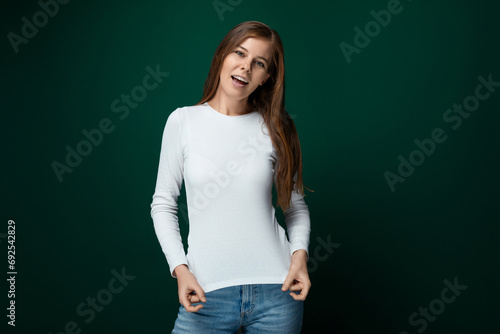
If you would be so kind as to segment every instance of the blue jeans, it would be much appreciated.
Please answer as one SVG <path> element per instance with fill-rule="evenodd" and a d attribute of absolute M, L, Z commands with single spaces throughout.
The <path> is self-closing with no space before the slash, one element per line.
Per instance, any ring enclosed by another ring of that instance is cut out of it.
<path fill-rule="evenodd" d="M 299 334 L 301 332 L 304 306 L 304 301 L 296 300 L 289 295 L 290 292 L 299 294 L 299 292 L 281 290 L 282 284 L 250 284 L 232 286 L 218 289 L 205 293 L 206 302 L 192 303 L 193 307 L 203 303 L 203 308 L 196 312 L 187 312 L 183 305 L 180 306 L 172 334 L 211 333 L 229 333 L 236 334 L 239 328 L 244 333 L 252 334 L 273 333 Z"/>

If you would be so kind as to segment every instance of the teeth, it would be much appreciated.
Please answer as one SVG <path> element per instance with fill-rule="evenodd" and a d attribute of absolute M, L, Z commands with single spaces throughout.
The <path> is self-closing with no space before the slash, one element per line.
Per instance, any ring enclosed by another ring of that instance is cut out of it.
<path fill-rule="evenodd" d="M 248 81 L 241 77 L 237 75 L 233 75 L 233 77 L 238 79 L 239 80 L 244 81 L 242 82 L 248 83 Z"/>

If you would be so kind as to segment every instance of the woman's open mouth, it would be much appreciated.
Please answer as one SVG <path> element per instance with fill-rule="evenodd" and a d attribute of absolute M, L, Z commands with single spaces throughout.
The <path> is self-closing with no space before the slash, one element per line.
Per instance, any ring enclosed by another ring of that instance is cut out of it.
<path fill-rule="evenodd" d="M 243 87 L 249 83 L 247 82 L 245 82 L 239 79 L 234 76 L 231 76 L 233 84 L 237 87 L 241 88 L 242 87 Z"/>

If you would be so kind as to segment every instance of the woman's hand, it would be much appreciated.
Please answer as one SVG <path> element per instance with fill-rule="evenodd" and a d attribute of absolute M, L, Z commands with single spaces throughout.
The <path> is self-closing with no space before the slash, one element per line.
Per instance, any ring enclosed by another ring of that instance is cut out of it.
<path fill-rule="evenodd" d="M 290 292 L 290 295 L 296 300 L 300 300 L 304 301 L 306 298 L 311 286 L 307 268 L 307 252 L 303 249 L 299 249 L 292 254 L 291 264 L 289 270 L 289 272 L 282 287 L 282 291 L 286 291 L 290 288 L 291 291 L 302 291 L 298 296 L 296 293 Z"/>
<path fill-rule="evenodd" d="M 191 303 L 206 302 L 205 294 L 203 290 L 197 281 L 195 277 L 185 264 L 177 266 L 174 270 L 175 276 L 177 276 L 178 288 L 179 302 L 183 305 L 187 312 L 197 312 L 203 307 L 202 303 L 196 306 L 192 306 Z M 197 294 L 192 294 L 193 291 Z"/>

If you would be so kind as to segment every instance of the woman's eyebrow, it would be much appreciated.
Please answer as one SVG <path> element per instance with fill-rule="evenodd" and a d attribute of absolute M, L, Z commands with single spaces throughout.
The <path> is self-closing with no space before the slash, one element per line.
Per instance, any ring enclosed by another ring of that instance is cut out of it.
<path fill-rule="evenodd" d="M 264 60 L 268 63 L 269 63 L 267 59 L 266 58 L 261 56 L 257 56 L 257 58 L 260 58 Z M 237 47 L 239 47 L 248 52 L 248 50 L 240 45 L 237 45 Z"/>

